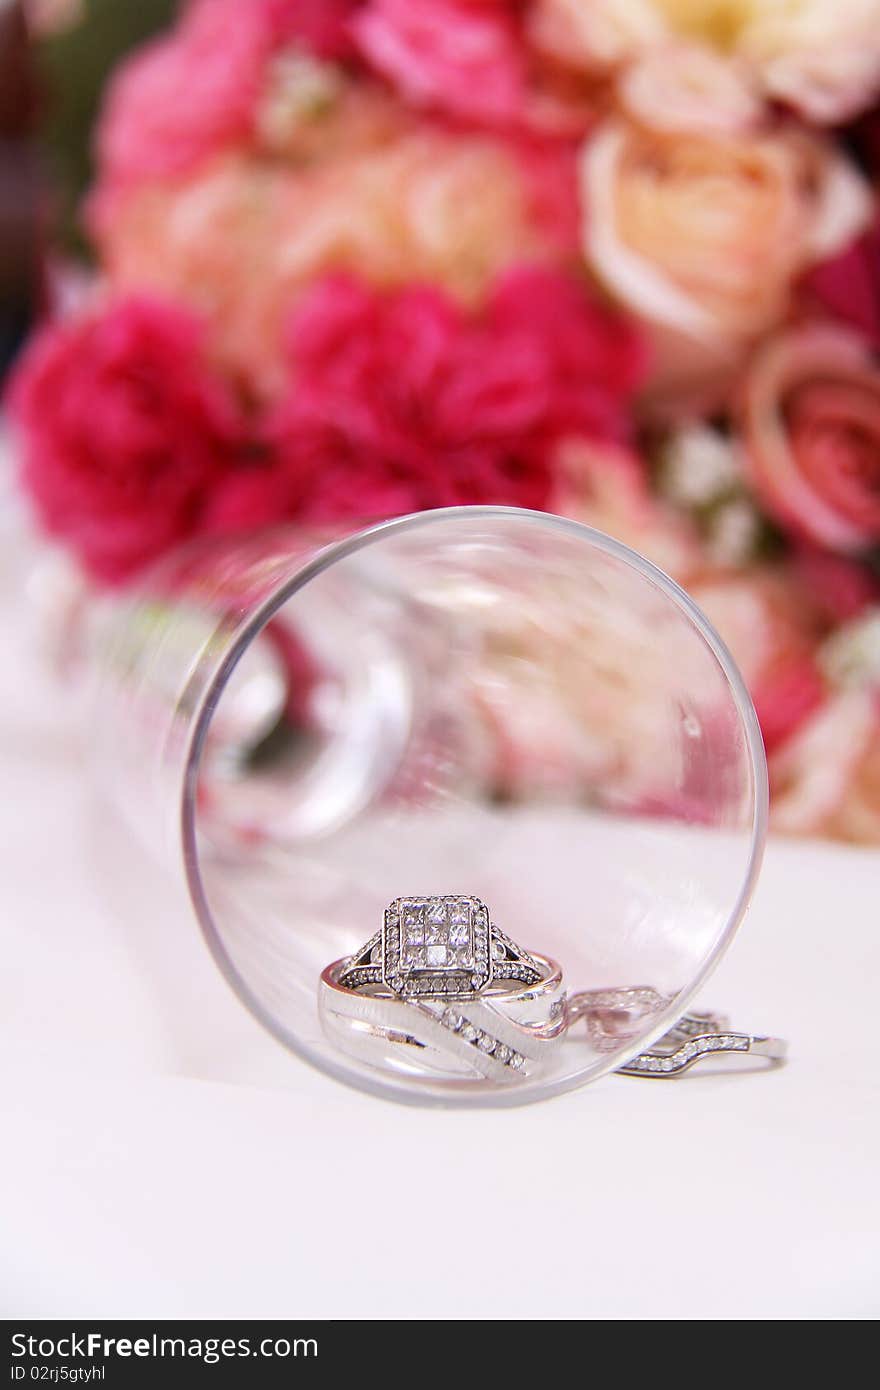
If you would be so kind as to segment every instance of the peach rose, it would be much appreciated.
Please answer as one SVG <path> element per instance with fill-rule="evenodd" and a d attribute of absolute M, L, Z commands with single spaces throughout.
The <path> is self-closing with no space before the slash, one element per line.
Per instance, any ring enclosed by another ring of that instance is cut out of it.
<path fill-rule="evenodd" d="M 627 119 L 610 119 L 581 150 L 581 184 L 584 206 L 583 247 L 589 264 L 608 289 L 639 318 L 685 344 L 698 344 L 707 367 L 713 355 L 732 355 L 751 339 L 778 322 L 786 310 L 791 281 L 801 270 L 852 240 L 869 217 L 871 202 L 866 184 L 846 159 L 819 138 L 787 128 L 765 133 L 667 132 Z"/>
<path fill-rule="evenodd" d="M 630 62 L 657 47 L 679 40 L 701 43 L 707 50 L 734 57 L 745 65 L 768 98 L 783 100 L 814 123 L 838 124 L 868 106 L 880 87 L 880 0 L 791 0 L 783 5 L 764 0 L 535 0 L 530 19 L 532 43 L 556 60 L 588 73 L 613 69 Z"/>
<path fill-rule="evenodd" d="M 302 288 L 326 270 L 351 270 L 380 285 L 422 280 L 447 289 L 463 302 L 476 301 L 499 272 L 516 261 L 558 261 L 566 186 L 574 184 L 572 156 L 523 154 L 502 138 L 462 134 L 424 125 L 412 129 L 403 114 L 392 126 L 369 105 L 367 115 L 376 118 L 373 145 L 361 134 L 349 145 L 341 127 L 323 143 L 320 156 L 292 162 L 254 159 L 242 154 L 223 154 L 180 181 L 155 181 L 131 190 L 112 190 L 92 203 L 92 229 L 113 287 L 147 287 L 193 305 L 210 320 L 216 355 L 262 395 L 272 395 L 281 383 L 280 330 Z M 277 110 L 272 125 L 274 139 L 284 140 L 285 121 Z M 355 122 L 360 107 L 352 99 L 348 116 Z"/>
<path fill-rule="evenodd" d="M 786 334 L 767 344 L 754 358 L 745 384 L 742 429 L 748 465 L 756 490 L 769 511 L 799 535 L 836 551 L 858 551 L 880 538 L 880 374 L 862 341 L 839 327 L 816 325 Z"/>

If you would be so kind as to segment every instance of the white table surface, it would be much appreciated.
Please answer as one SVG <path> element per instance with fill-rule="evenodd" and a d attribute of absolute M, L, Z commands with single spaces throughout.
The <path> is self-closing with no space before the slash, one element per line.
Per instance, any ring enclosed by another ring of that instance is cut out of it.
<path fill-rule="evenodd" d="M 656 1083 L 612 1078 L 565 1097 L 511 1112 L 428 1111 L 379 1101 L 338 1085 L 284 1053 L 242 1009 L 217 974 L 183 902 L 93 793 L 75 711 L 63 706 L 37 663 L 18 547 L 10 541 L 0 562 L 0 826 L 3 939 L 0 979 L 2 1088 L 0 1315 L 48 1317 L 293 1317 L 862 1318 L 880 1313 L 880 1131 L 878 1025 L 880 982 L 880 854 L 812 844 L 772 843 L 753 910 L 704 1000 L 729 1009 L 739 1023 L 790 1037 L 793 1058 L 783 1071 Z M 445 1215 L 460 1164 L 482 1155 L 496 1199 L 522 1209 L 522 1220 L 484 1227 L 475 1211 L 473 1239 L 448 1240 Z M 400 1240 L 363 1197 L 384 1183 L 392 1163 L 401 1210 L 414 1213 L 433 1186 L 442 1194 L 438 1218 L 421 1240 Z"/>

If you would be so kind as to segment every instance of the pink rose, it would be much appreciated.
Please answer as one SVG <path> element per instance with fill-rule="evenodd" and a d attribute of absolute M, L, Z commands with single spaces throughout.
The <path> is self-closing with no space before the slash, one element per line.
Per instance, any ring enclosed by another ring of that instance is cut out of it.
<path fill-rule="evenodd" d="M 82 320 L 48 326 L 34 338 L 17 367 L 11 389 L 12 414 L 21 434 L 24 484 L 47 531 L 69 544 L 91 575 L 106 582 L 122 580 L 193 530 L 204 494 L 228 465 L 239 443 L 239 417 L 226 388 L 203 368 L 199 324 L 185 312 L 153 300 L 132 298 Z"/>
<path fill-rule="evenodd" d="M 285 45 L 301 43 L 320 56 L 335 56 L 347 49 L 346 22 L 353 6 L 348 0 L 196 0 L 186 8 L 177 26 L 166 35 L 142 47 L 117 70 L 110 83 L 97 133 L 97 152 L 103 180 L 124 185 L 155 177 L 179 175 L 223 148 L 250 138 L 270 59 Z"/>
<path fill-rule="evenodd" d="M 367 60 L 396 85 L 407 100 L 417 105 L 439 108 L 467 118 L 494 123 L 509 123 L 520 117 L 525 103 L 526 75 L 522 43 L 512 16 L 503 6 L 488 0 L 433 0 L 371 0 L 353 22 L 354 33 Z"/>
<path fill-rule="evenodd" d="M 745 386 L 741 427 L 754 486 L 770 512 L 802 538 L 843 552 L 862 550 L 880 537 L 880 374 L 861 340 L 840 329 L 818 325 L 786 334 L 767 344 L 753 359 Z"/>
<path fill-rule="evenodd" d="M 639 344 L 626 327 L 593 302 L 577 282 L 559 273 L 524 268 L 502 278 L 481 315 L 469 316 L 439 290 L 412 288 L 382 295 L 351 279 L 329 277 L 311 290 L 290 328 L 295 386 L 269 418 L 266 436 L 276 461 L 261 483 L 267 497 L 283 492 L 288 513 L 317 519 L 366 518 L 464 502 L 494 502 L 533 507 L 546 507 L 553 487 L 556 449 L 566 435 L 622 440 L 627 432 L 626 405 L 642 371 Z"/>

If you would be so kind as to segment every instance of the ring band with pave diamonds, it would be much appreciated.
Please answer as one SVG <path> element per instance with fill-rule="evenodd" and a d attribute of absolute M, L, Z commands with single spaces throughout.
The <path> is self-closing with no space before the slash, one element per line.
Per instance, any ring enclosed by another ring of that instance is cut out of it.
<path fill-rule="evenodd" d="M 323 1029 L 345 1052 L 373 1065 L 399 1064 L 445 1075 L 470 1075 L 502 1082 L 515 1081 L 538 1074 L 566 1029 L 566 1021 L 561 971 L 551 960 L 537 956 L 544 977 L 537 985 L 517 991 L 491 990 L 449 1003 L 436 998 L 402 998 L 391 993 L 349 989 L 340 983 L 340 974 L 348 960 L 334 962 L 321 974 L 319 1006 Z"/>
<path fill-rule="evenodd" d="M 682 1075 L 703 1058 L 731 1054 L 763 1059 L 772 1065 L 781 1065 L 787 1057 L 787 1043 L 783 1039 L 734 1031 L 730 1028 L 728 1019 L 720 1014 L 684 1014 L 651 1049 L 633 1058 L 618 1070 L 621 1075 L 645 1077 L 672 1077 Z"/>

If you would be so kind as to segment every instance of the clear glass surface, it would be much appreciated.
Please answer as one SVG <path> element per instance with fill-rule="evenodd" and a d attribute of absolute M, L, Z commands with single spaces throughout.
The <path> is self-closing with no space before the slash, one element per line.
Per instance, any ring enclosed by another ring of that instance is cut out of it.
<path fill-rule="evenodd" d="M 399 1099 L 508 1105 L 573 1087 L 615 1068 L 661 1034 L 707 975 L 741 920 L 757 874 L 766 825 L 766 767 L 753 707 L 731 658 L 707 620 L 675 584 L 631 550 L 579 524 L 542 513 L 479 506 L 420 513 L 340 538 L 287 529 L 244 541 L 206 543 L 176 555 L 105 616 L 96 728 L 99 760 L 122 810 L 183 876 L 208 945 L 238 996 L 285 1045 L 335 1076 Z M 570 1027 L 541 1074 L 512 1085 L 430 1070 L 391 1046 L 368 1061 L 350 1056 L 322 1028 L 317 1005 L 319 977 L 326 964 L 362 947 L 381 926 L 385 905 L 402 894 L 475 894 L 512 939 L 561 963 L 568 992 L 641 987 L 657 991 L 657 1006 L 607 1020 L 602 1036 L 578 1024 Z"/>

